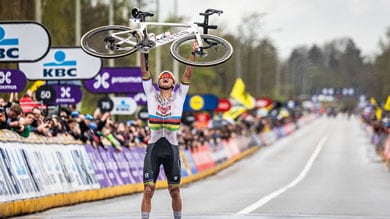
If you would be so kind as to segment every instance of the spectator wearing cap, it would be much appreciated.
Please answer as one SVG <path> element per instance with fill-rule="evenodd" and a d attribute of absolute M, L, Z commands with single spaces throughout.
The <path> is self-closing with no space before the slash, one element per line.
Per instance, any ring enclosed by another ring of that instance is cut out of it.
<path fill-rule="evenodd" d="M 69 118 L 68 125 L 69 128 L 68 133 L 76 140 L 81 140 L 82 136 L 81 135 L 81 131 L 79 126 L 79 122 L 76 119 L 72 118 L 70 120 Z"/>
<path fill-rule="evenodd" d="M 80 114 L 79 118 L 80 140 L 84 142 L 85 143 L 92 145 L 94 148 L 98 148 L 99 146 L 104 147 L 105 147 L 101 142 L 100 137 L 96 132 L 97 127 L 93 116 L 89 114 L 87 114 L 84 116 Z"/>
<path fill-rule="evenodd" d="M 92 123 L 94 119 L 90 114 L 86 114 L 85 116 L 81 115 L 78 116 L 78 121 L 80 132 L 80 140 L 81 140 L 86 143 L 89 139 L 90 133 L 89 134 L 91 127 L 90 129 L 90 124 Z M 73 115 L 75 116 L 75 114 Z M 75 119 L 77 118 L 73 118 Z"/>

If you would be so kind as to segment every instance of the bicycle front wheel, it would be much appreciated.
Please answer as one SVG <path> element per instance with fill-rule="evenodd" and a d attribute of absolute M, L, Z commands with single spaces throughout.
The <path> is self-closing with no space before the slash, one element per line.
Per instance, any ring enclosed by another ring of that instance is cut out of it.
<path fill-rule="evenodd" d="M 229 42 L 222 38 L 212 35 L 200 35 L 202 42 L 203 46 L 200 50 L 200 54 L 196 54 L 196 60 L 194 61 L 189 60 L 190 53 L 192 52 L 193 43 L 196 38 L 196 35 L 191 35 L 180 38 L 172 43 L 170 50 L 173 57 L 180 62 L 188 65 L 202 67 L 212 66 L 220 64 L 230 59 L 233 53 L 233 48 Z"/>
<path fill-rule="evenodd" d="M 135 30 L 125 26 L 111 25 L 105 26 L 98 27 L 89 31 L 82 36 L 81 41 L 81 48 L 87 53 L 93 56 L 101 58 L 117 58 L 132 54 L 137 51 L 137 39 Z"/>

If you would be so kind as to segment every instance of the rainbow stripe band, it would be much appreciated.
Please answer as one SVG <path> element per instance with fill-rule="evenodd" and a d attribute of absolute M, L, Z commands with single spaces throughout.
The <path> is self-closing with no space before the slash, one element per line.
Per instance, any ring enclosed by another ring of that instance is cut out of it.
<path fill-rule="evenodd" d="M 178 130 L 180 126 L 181 120 L 179 116 L 173 117 L 166 117 L 166 118 L 150 115 L 149 116 L 149 126 L 151 130 L 155 130 L 166 129 L 170 131 L 176 131 Z"/>

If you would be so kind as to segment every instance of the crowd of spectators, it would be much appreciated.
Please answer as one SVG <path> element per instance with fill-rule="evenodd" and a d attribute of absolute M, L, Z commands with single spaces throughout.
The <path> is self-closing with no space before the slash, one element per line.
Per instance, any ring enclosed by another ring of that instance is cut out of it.
<path fill-rule="evenodd" d="M 379 152 L 383 151 L 384 147 L 384 142 L 386 138 L 390 135 L 390 111 L 380 111 L 382 112 L 380 116 L 380 118 L 378 118 L 377 112 L 377 108 L 370 104 L 367 104 L 367 105 L 361 108 L 359 113 L 363 122 L 372 127 L 371 143 L 375 146 L 375 149 Z"/>
<path fill-rule="evenodd" d="M 47 137 L 54 137 L 60 134 L 65 135 L 71 135 L 75 140 L 79 140 L 84 144 L 89 144 L 96 148 L 101 147 L 106 148 L 112 146 L 121 151 L 122 147 L 146 147 L 150 135 L 150 131 L 146 121 L 139 119 L 124 121 L 113 121 L 109 112 L 101 113 L 98 109 L 92 114 L 82 114 L 73 106 L 58 108 L 49 113 L 44 111 L 38 106 L 34 106 L 28 112 L 24 112 L 18 101 L 6 101 L 0 97 L 0 109 L 1 113 L 0 122 L 0 129 L 9 129 L 14 131 L 23 137 L 27 138 L 33 132 L 39 135 Z M 187 148 L 194 148 L 204 144 L 206 142 L 217 143 L 223 140 L 227 140 L 233 137 L 244 135 L 250 135 L 250 131 L 259 132 L 268 130 L 291 120 L 287 119 L 277 120 L 272 120 L 266 117 L 260 119 L 253 115 L 248 115 L 245 119 L 241 119 L 240 122 L 232 121 L 214 121 L 210 126 L 194 128 L 191 124 L 183 124 L 179 130 L 179 144 Z"/>

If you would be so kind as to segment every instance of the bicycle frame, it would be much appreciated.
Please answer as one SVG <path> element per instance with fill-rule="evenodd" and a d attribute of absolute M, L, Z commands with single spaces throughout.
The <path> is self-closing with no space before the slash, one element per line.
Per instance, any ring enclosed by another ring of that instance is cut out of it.
<path fill-rule="evenodd" d="M 81 37 L 81 46 L 84 51 L 89 54 L 101 58 L 117 58 L 132 54 L 136 52 L 147 53 L 152 49 L 163 45 L 170 44 L 170 53 L 174 59 L 186 65 L 202 67 L 218 65 L 230 59 L 233 53 L 233 47 L 228 41 L 220 37 L 208 33 L 208 29 L 217 29 L 217 25 L 209 25 L 208 21 L 210 16 L 214 14 L 220 15 L 224 11 L 213 9 L 208 9 L 198 15 L 204 16 L 203 22 L 194 22 L 193 24 L 177 23 L 172 23 L 146 22 L 145 18 L 153 16 L 152 13 L 141 11 L 134 7 L 131 12 L 131 19 L 129 19 L 129 25 L 125 26 L 115 25 L 101 26 L 90 30 Z M 160 28 L 153 29 L 158 35 L 152 32 L 148 33 L 149 26 L 160 27 L 168 27 L 172 33 L 168 32 L 162 32 Z M 197 48 L 193 48 L 195 40 Z M 191 59 L 192 55 L 195 55 L 195 60 Z"/>
<path fill-rule="evenodd" d="M 170 43 L 180 38 L 188 35 L 195 34 L 198 43 L 198 47 L 202 47 L 202 41 L 200 36 L 199 27 L 197 24 L 172 23 L 147 22 L 143 22 L 138 19 L 130 19 L 130 25 L 129 23 L 130 28 L 133 28 L 133 24 L 137 24 L 139 28 L 134 28 L 135 32 L 141 36 L 141 42 L 136 42 L 126 39 L 122 39 L 124 38 L 119 35 L 130 32 L 128 31 L 117 32 L 110 35 L 120 41 L 116 43 L 122 45 L 125 43 L 134 46 L 140 46 L 138 49 L 142 52 L 147 52 L 151 49 L 157 47 Z M 148 26 L 177 27 L 186 28 L 186 29 L 179 31 L 168 36 L 162 36 L 163 33 L 156 35 L 153 33 L 147 33 Z M 148 44 L 152 41 L 152 45 Z"/>

